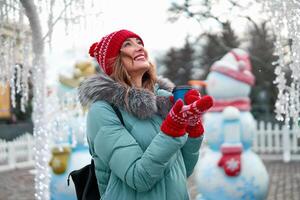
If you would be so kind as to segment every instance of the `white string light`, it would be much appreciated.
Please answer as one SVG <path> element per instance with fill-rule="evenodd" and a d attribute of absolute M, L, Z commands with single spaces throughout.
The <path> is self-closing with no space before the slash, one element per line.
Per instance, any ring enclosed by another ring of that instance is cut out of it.
<path fill-rule="evenodd" d="M 35 179 L 35 199 L 40 200 L 50 200 L 49 188 L 50 178 L 50 173 L 48 165 L 50 156 L 50 152 L 49 143 L 50 135 L 46 128 L 47 121 L 46 116 L 45 110 L 46 104 L 45 100 L 46 96 L 45 77 L 45 63 L 42 56 L 33 67 L 32 75 L 33 79 L 33 102 L 34 112 L 32 113 L 32 117 L 34 124 L 35 149 L 34 154 L 35 152 L 35 168 L 36 172 Z"/>
<path fill-rule="evenodd" d="M 49 189 L 50 174 L 48 165 L 50 154 L 50 149 L 49 145 L 52 132 L 47 128 L 46 98 L 45 75 L 46 63 L 43 56 L 33 55 L 33 49 L 31 37 L 31 33 L 29 30 L 29 23 L 24 13 L 24 10 L 19 0 L 5 0 L 0 3 L 0 68 L 0 86 L 6 86 L 9 84 L 11 92 L 11 98 L 12 106 L 16 107 L 16 94 L 21 95 L 21 110 L 24 112 L 29 99 L 29 81 L 32 81 L 33 91 L 33 112 L 32 117 L 34 125 L 34 132 L 35 144 L 34 148 L 35 168 L 36 172 L 35 179 L 35 199 L 40 200 L 50 200 Z M 68 0 L 62 1 L 34 0 L 38 10 L 41 19 L 47 19 L 43 21 L 42 27 L 46 27 L 49 21 L 49 31 L 44 33 L 44 41 L 40 41 L 44 43 L 46 38 L 51 41 L 53 27 L 59 17 L 64 19 L 66 30 L 70 27 L 74 29 L 74 25 L 78 26 L 85 25 L 85 15 L 79 16 L 77 11 L 80 10 L 80 13 L 85 13 L 87 3 L 83 0 Z M 57 6 L 58 9 L 50 9 L 53 2 L 52 7 Z M 52 21 L 47 18 L 50 16 L 58 18 L 52 18 Z M 35 62 L 33 65 L 33 58 L 35 58 Z"/>
<path fill-rule="evenodd" d="M 9 82 L 9 84 L 11 91 L 11 103 L 14 108 L 16 107 L 16 100 L 15 95 L 18 94 L 21 96 L 21 108 L 24 113 L 25 111 L 25 106 L 28 102 L 28 91 L 29 73 L 31 69 L 32 64 L 30 64 L 31 60 L 30 60 L 32 52 L 30 51 L 31 47 L 31 39 L 30 34 L 28 30 L 28 26 L 24 25 L 23 18 L 20 16 L 24 15 L 19 3 L 15 3 L 7 1 L 1 4 L 0 15 L 0 47 L 1 45 L 0 53 L 0 57 L 1 61 L 0 66 L 0 85 L 7 87 Z"/>
<path fill-rule="evenodd" d="M 48 104 L 46 105 L 47 115 L 48 122 L 47 129 L 51 136 L 51 140 L 54 144 L 52 145 L 70 145 L 74 147 L 79 144 L 84 145 L 88 145 L 85 136 L 85 126 L 86 126 L 84 118 L 85 118 L 85 114 L 79 102 L 76 87 L 72 90 L 67 92 L 66 94 L 58 96 L 57 92 L 53 91 L 47 100 Z"/>

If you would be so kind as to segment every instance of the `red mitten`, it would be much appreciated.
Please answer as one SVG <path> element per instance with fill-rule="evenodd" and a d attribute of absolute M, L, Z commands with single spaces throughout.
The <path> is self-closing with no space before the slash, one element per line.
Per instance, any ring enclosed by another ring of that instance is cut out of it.
<path fill-rule="evenodd" d="M 218 163 L 218 164 L 219 167 L 223 167 L 225 173 L 229 176 L 235 176 L 239 175 L 241 168 L 241 157 L 242 147 L 241 145 L 239 146 L 225 146 L 221 147 L 222 156 Z"/>
<path fill-rule="evenodd" d="M 172 104 L 174 104 L 174 96 L 172 95 L 173 96 L 169 96 L 169 99 Z"/>
<path fill-rule="evenodd" d="M 187 132 L 189 137 L 194 138 L 196 138 L 202 136 L 204 132 L 204 129 L 202 124 L 201 117 L 195 115 L 191 117 L 188 120 L 188 124 L 186 128 L 186 132 Z"/>
<path fill-rule="evenodd" d="M 213 105 L 213 101 L 211 97 L 209 96 L 205 96 L 201 98 L 200 94 L 197 90 L 193 89 L 189 91 L 188 91 L 185 96 L 184 98 L 186 103 L 189 104 L 190 108 L 185 108 L 183 109 L 187 109 L 188 121 L 188 126 L 186 127 L 186 131 L 189 135 L 189 137 L 196 138 L 196 137 L 200 137 L 204 132 L 204 130 L 201 119 L 202 118 L 202 114 L 206 111 Z"/>
<path fill-rule="evenodd" d="M 185 94 L 184 99 L 185 103 L 188 105 L 200 99 L 201 97 L 201 95 L 199 91 L 195 89 L 192 89 L 190 90 Z"/>
<path fill-rule="evenodd" d="M 179 137 L 184 135 L 185 133 L 185 128 L 187 124 L 187 118 L 183 117 L 184 113 L 181 112 L 183 105 L 183 101 L 180 99 L 176 101 L 166 118 L 162 123 L 161 128 L 162 132 L 163 132 L 168 135 L 174 137 Z"/>

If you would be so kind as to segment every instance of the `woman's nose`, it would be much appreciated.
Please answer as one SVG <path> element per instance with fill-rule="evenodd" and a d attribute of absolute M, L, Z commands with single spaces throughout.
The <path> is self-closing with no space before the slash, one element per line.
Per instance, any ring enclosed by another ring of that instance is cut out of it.
<path fill-rule="evenodd" d="M 144 48 L 143 45 L 139 44 L 140 43 L 135 43 L 136 52 L 137 51 L 139 51 L 143 49 Z"/>

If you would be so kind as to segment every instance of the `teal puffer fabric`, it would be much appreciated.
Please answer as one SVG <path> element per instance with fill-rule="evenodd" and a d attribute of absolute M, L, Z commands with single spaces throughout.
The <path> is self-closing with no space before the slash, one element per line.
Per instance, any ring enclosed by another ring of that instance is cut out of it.
<path fill-rule="evenodd" d="M 162 118 L 158 115 L 154 115 L 150 118 L 141 120 L 130 114 L 120 109 L 125 125 L 123 126 L 110 104 L 104 101 L 96 101 L 91 106 L 88 113 L 87 122 L 87 135 L 91 154 L 95 161 L 96 173 L 99 189 L 101 195 L 103 200 L 184 200 L 189 199 L 186 182 L 187 178 L 192 172 L 198 158 L 198 153 L 202 138 L 191 139 L 186 136 L 176 138 L 168 136 L 160 131 L 160 126 L 162 122 Z"/>

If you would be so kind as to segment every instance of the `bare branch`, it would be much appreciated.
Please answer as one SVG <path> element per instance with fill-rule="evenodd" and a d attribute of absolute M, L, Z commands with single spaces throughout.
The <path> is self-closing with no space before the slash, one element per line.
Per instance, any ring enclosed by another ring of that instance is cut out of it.
<path fill-rule="evenodd" d="M 259 28 L 257 24 L 251 17 L 247 16 L 238 15 L 238 17 L 244 18 L 248 20 L 250 22 L 251 22 L 255 29 L 258 34 L 261 35 L 260 29 Z"/>
<path fill-rule="evenodd" d="M 181 14 L 186 14 L 187 16 L 187 18 L 191 18 L 196 20 L 199 24 L 200 23 L 205 19 L 210 18 L 215 20 L 221 24 L 222 25 L 224 25 L 222 21 L 216 16 L 211 13 L 212 7 L 211 2 L 208 0 L 205 1 L 200 4 L 201 6 L 208 8 L 206 9 L 208 10 L 195 12 L 196 11 L 191 11 L 191 9 L 193 6 L 197 6 L 196 4 L 192 4 L 191 5 L 190 0 L 185 0 L 185 1 L 182 6 L 175 3 L 172 3 L 171 8 L 169 8 L 169 11 L 175 15 L 168 18 L 168 20 L 172 22 L 174 22 L 179 19 Z"/>
<path fill-rule="evenodd" d="M 70 0 L 65 6 L 62 10 L 58 16 L 53 22 L 51 27 L 53 27 L 51 28 L 49 28 L 48 32 L 44 35 L 42 39 L 43 41 L 50 35 L 53 28 L 55 26 L 57 22 L 61 19 L 63 15 L 66 11 L 68 7 L 72 5 L 72 3 L 76 0 Z"/>
<path fill-rule="evenodd" d="M 230 0 L 226 0 L 232 4 L 232 7 L 236 7 L 243 8 L 243 6 L 241 6 L 241 5 L 236 2 L 238 1 Z"/>

